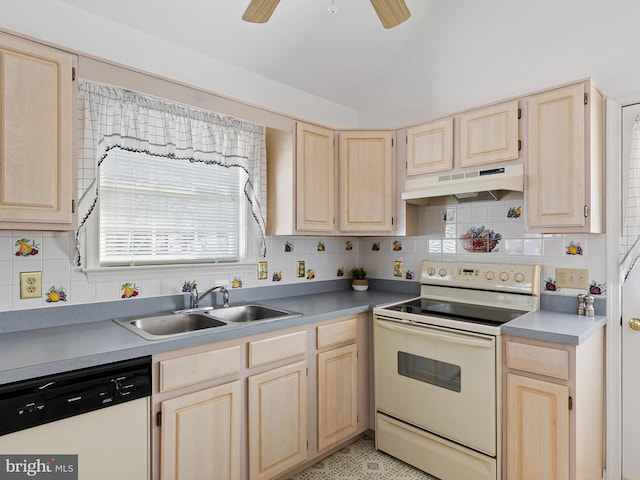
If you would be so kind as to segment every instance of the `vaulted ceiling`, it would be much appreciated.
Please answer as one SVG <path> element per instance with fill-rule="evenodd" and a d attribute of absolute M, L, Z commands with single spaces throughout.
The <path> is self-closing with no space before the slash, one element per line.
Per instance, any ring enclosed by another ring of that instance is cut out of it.
<path fill-rule="evenodd" d="M 107 2 L 80 0 L 61 0 L 66 3 L 160 38 L 168 39 L 183 47 L 243 68 L 284 84 L 355 109 L 359 109 L 369 97 L 377 83 L 426 16 L 434 0 L 406 0 L 412 15 L 409 20 L 392 29 L 384 29 L 369 0 L 333 0 L 338 12 L 333 14 L 327 10 L 332 0 L 282 0 L 267 24 L 253 24 L 242 21 L 241 17 L 248 4 L 249 0 L 182 0 L 178 1 L 158 0 L 111 0 Z"/>
<path fill-rule="evenodd" d="M 405 0 L 413 16 L 393 29 L 383 29 L 369 0 L 334 0 L 338 14 L 328 13 L 329 0 L 282 0 L 267 24 L 249 24 L 240 19 L 250 0 L 19 0 L 1 0 L 0 28 L 25 34 L 61 46 L 140 69 L 299 118 L 339 128 L 362 127 L 397 127 L 592 76 L 605 94 L 624 103 L 640 100 L 640 65 L 634 52 L 640 44 L 640 3 L 636 0 L 535 0 Z"/>

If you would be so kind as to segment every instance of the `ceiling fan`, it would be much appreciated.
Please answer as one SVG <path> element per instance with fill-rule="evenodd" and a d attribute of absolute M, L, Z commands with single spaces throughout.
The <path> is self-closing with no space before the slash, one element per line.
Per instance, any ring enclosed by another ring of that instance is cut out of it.
<path fill-rule="evenodd" d="M 370 0 L 381 22 L 386 29 L 395 27 L 409 18 L 411 14 L 404 0 Z M 253 23 L 266 23 L 278 5 L 280 0 L 251 0 L 249 5 L 241 18 L 245 21 Z"/>

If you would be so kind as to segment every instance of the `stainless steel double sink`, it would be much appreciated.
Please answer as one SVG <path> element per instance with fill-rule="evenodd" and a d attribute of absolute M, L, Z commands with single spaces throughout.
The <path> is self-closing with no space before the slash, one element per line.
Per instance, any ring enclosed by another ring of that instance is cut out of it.
<path fill-rule="evenodd" d="M 122 318 L 113 320 L 125 328 L 148 340 L 160 340 L 180 336 L 184 336 L 205 330 L 232 325 L 236 325 L 301 316 L 301 313 L 258 304 L 248 304 L 216 308 L 212 307 L 184 310 L 162 314 L 135 318 Z"/>

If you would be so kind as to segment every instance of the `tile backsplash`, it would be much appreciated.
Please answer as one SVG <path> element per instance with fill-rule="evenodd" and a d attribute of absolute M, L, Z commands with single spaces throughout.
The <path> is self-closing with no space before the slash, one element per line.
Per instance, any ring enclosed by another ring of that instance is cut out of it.
<path fill-rule="evenodd" d="M 118 300 L 129 301 L 140 298 L 184 293 L 184 287 L 194 281 L 206 287 L 223 282 L 231 288 L 257 287 L 337 279 L 346 277 L 353 266 L 364 265 L 369 277 L 402 281 L 417 281 L 421 259 L 527 264 L 542 264 L 541 290 L 552 295 L 575 295 L 581 291 L 555 288 L 555 267 L 588 269 L 592 293 L 603 296 L 606 292 L 605 277 L 605 234 L 565 235 L 545 235 L 524 233 L 522 200 L 439 206 L 420 207 L 420 235 L 411 237 L 271 237 L 267 238 L 266 278 L 258 280 L 258 270 L 237 272 L 227 270 L 222 274 L 213 271 L 191 276 L 162 270 L 151 278 L 137 278 L 135 274 L 123 274 L 117 279 L 90 281 L 85 274 L 73 268 L 74 236 L 71 232 L 36 232 L 0 231 L 0 311 L 6 311 Z M 42 298 L 20 299 L 19 274 L 26 271 L 42 271 Z"/>

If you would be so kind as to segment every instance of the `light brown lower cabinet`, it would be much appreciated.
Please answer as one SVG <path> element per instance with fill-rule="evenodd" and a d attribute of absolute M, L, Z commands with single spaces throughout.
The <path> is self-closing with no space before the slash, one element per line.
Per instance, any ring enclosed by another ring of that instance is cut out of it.
<path fill-rule="evenodd" d="M 363 313 L 241 338 L 154 355 L 152 407 L 152 479 L 157 480 L 273 480 L 310 465 L 368 429 L 369 407 L 368 362 L 370 314 Z"/>
<path fill-rule="evenodd" d="M 352 344 L 318 353 L 317 357 L 318 373 L 318 451 L 323 451 L 355 435 L 358 430 L 358 352 L 356 344 Z M 353 323 L 353 331 L 355 335 L 355 317 Z M 341 324 L 332 324 L 338 328 L 342 326 Z"/>
<path fill-rule="evenodd" d="M 505 373 L 504 377 L 505 415 L 504 439 L 505 459 L 504 478 L 510 480 L 542 479 L 549 480 L 601 480 L 604 461 L 604 327 L 578 345 L 572 345 L 503 335 Z"/>
<path fill-rule="evenodd" d="M 240 380 L 209 388 L 162 402 L 162 419 L 161 440 L 163 447 L 161 461 L 161 480 L 189 480 L 202 478 L 222 480 L 237 480 L 240 475 L 240 451 L 242 403 Z"/>
<path fill-rule="evenodd" d="M 249 377 L 248 382 L 249 412 L 249 475 L 251 480 L 264 480 L 271 479 L 304 462 L 307 458 L 307 363 L 303 361 L 271 370 Z"/>
<path fill-rule="evenodd" d="M 508 439 L 507 478 L 512 479 L 569 479 L 569 387 L 518 375 L 508 374 L 507 379 Z"/>

